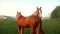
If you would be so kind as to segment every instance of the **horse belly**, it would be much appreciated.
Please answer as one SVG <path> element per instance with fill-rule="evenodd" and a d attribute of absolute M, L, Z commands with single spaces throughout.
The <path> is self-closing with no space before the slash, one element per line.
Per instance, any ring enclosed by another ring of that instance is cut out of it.
<path fill-rule="evenodd" d="M 24 27 L 28 27 L 30 26 L 24 23 L 20 26 Z"/>
<path fill-rule="evenodd" d="M 25 27 L 29 27 L 24 21 L 20 21 L 19 23 L 18 21 L 18 26 Z"/>

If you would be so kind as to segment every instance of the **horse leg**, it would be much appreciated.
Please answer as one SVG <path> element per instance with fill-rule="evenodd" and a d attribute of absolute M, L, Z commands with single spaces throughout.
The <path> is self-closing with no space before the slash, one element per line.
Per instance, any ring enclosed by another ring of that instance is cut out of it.
<path fill-rule="evenodd" d="M 41 24 L 39 24 L 37 30 L 37 34 L 44 34 Z"/>
<path fill-rule="evenodd" d="M 22 33 L 21 32 L 21 28 L 22 27 L 18 26 L 18 34 Z"/>
<path fill-rule="evenodd" d="M 41 33 L 44 34 L 45 34 L 42 28 L 41 29 Z"/>
<path fill-rule="evenodd" d="M 24 34 L 24 28 L 21 27 L 21 34 Z"/>
<path fill-rule="evenodd" d="M 35 31 L 35 27 L 30 27 L 31 31 L 30 34 L 36 34 Z"/>
<path fill-rule="evenodd" d="M 37 34 L 41 34 L 41 27 L 39 23 L 37 30 Z"/>

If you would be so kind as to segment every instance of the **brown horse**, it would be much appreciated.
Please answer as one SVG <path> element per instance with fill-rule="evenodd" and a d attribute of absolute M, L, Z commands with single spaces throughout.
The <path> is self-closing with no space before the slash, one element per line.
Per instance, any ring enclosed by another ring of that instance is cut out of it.
<path fill-rule="evenodd" d="M 41 8 L 43 7 L 38 8 L 37 6 L 37 10 L 31 15 L 33 16 L 40 17 L 41 20 L 42 17 L 42 12 Z M 42 34 L 44 34 L 44 32 L 42 28 L 42 20 L 40 21 L 41 27 L 40 29 Z M 37 30 L 37 32 L 38 32 L 38 31 Z"/>
<path fill-rule="evenodd" d="M 36 26 L 38 30 L 37 29 L 37 34 L 38 34 L 42 33 L 43 34 L 43 32 L 41 25 L 42 25 L 41 21 L 41 17 L 40 19 L 39 15 L 37 16 L 33 14 L 32 16 L 26 17 L 22 16 L 20 11 L 20 13 L 19 13 L 18 11 L 16 15 L 18 27 L 18 33 L 21 34 L 19 33 L 23 34 L 24 32 L 23 33 L 24 28 L 29 27 L 30 27 L 31 31 L 31 34 L 36 34 L 35 32 Z M 38 11 L 37 10 L 37 12 L 38 12 Z"/>

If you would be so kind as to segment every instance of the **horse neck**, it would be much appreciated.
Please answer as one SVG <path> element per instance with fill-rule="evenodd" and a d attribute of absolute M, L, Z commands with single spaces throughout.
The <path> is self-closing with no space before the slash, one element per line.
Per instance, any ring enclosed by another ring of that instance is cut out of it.
<path fill-rule="evenodd" d="M 36 11 L 31 15 L 35 16 L 39 16 L 39 11 Z"/>

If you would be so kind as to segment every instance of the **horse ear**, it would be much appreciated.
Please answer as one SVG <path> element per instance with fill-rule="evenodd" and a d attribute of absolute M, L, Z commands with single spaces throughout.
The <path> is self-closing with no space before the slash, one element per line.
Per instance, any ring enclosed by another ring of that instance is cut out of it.
<path fill-rule="evenodd" d="M 38 10 L 38 7 L 37 8 Z"/>
<path fill-rule="evenodd" d="M 17 13 L 19 13 L 18 10 Z"/>
<path fill-rule="evenodd" d="M 42 14 L 42 12 L 41 8 L 43 7 L 40 7 L 41 12 Z"/>

